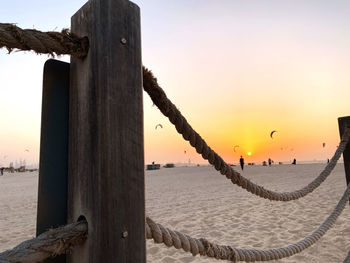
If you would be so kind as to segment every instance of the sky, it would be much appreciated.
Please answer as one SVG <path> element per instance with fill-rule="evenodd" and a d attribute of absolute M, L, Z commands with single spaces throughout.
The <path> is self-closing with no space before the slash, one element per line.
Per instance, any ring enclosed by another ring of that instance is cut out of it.
<path fill-rule="evenodd" d="M 350 115 L 350 1 L 302 0 L 195 0 L 162 1 L 158 0 L 136 0 L 141 9 L 142 55 L 143 64 L 152 70 L 167 95 L 187 119 L 190 124 L 223 159 L 230 163 L 237 162 L 241 154 L 247 162 L 260 162 L 270 157 L 275 161 L 289 162 L 294 158 L 301 161 L 325 160 L 333 155 L 339 142 L 337 117 Z M 6 49 L 0 49 L 0 76 L 1 80 L 0 97 L 0 165 L 6 166 L 11 162 L 26 160 L 27 165 L 39 163 L 42 79 L 43 64 L 50 57 L 29 52 L 14 52 L 9 55 Z M 144 129 L 145 163 L 208 163 L 181 137 L 144 92 Z M 86 2 L 79 0 L 34 0 L 30 1 L 18 0 L 14 1 L 3 1 L 0 13 L 0 23 L 15 23 L 22 28 L 34 28 L 41 31 L 58 30 L 70 27 L 70 17 Z M 69 62 L 69 56 L 60 56 L 60 60 Z M 163 128 L 154 129 L 157 124 L 162 124 Z M 271 139 L 270 134 L 273 130 L 277 131 Z"/>

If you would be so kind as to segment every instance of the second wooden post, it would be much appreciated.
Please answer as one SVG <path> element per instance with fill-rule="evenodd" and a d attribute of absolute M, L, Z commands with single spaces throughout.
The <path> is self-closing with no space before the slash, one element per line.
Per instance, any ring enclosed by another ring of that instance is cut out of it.
<path fill-rule="evenodd" d="M 68 256 L 69 262 L 76 263 L 118 262 L 145 263 L 144 171 L 142 86 L 140 20 L 139 8 L 134 4 L 126 0 L 89 0 L 72 18 L 72 32 L 82 36 L 88 36 L 90 47 L 87 57 L 83 60 L 72 58 L 70 76 L 69 135 L 68 208 L 68 223 L 85 217 L 88 222 L 88 238 L 84 245 L 74 249 L 72 254 Z"/>
<path fill-rule="evenodd" d="M 346 181 L 347 185 L 350 183 L 350 147 L 349 142 L 343 153 L 343 155 L 344 165 L 346 177 Z M 346 117 L 342 117 L 338 118 L 338 122 L 339 128 L 340 137 L 342 137 L 344 133 L 344 131 L 346 127 L 350 127 L 350 116 Z"/>

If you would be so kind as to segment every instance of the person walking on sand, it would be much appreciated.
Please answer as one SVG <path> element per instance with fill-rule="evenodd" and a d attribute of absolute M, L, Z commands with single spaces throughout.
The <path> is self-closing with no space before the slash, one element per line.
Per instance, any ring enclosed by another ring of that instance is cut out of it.
<path fill-rule="evenodd" d="M 296 160 L 295 157 L 292 163 L 294 165 L 296 165 Z"/>
<path fill-rule="evenodd" d="M 240 159 L 240 164 L 242 171 L 244 168 L 244 159 L 241 154 Z"/>
<path fill-rule="evenodd" d="M 269 166 L 271 166 L 272 162 L 271 158 L 269 158 L 268 161 Z"/>

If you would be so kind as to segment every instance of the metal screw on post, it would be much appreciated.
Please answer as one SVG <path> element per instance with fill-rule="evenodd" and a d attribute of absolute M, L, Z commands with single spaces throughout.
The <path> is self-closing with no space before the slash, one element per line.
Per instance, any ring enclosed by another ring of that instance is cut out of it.
<path fill-rule="evenodd" d="M 128 236 L 128 232 L 126 231 L 125 230 L 122 234 L 122 237 L 125 238 Z"/>
<path fill-rule="evenodd" d="M 127 41 L 125 38 L 121 38 L 120 42 L 124 45 L 128 42 Z"/>

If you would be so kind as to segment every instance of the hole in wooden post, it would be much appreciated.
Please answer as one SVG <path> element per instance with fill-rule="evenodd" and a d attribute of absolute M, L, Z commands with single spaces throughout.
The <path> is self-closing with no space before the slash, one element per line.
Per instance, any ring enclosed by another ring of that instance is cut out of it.
<path fill-rule="evenodd" d="M 88 230 L 88 223 L 85 216 L 81 215 L 80 215 L 77 220 L 77 222 L 84 222 L 86 225 Z"/>
<path fill-rule="evenodd" d="M 80 215 L 77 220 L 77 222 L 84 221 L 87 223 L 88 223 L 85 216 L 81 215 Z"/>

